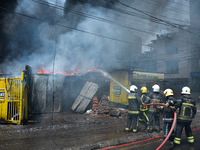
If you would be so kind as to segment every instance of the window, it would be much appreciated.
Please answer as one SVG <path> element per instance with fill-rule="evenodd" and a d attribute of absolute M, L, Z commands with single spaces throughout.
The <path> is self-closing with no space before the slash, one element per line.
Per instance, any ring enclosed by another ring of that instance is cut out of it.
<path fill-rule="evenodd" d="M 175 74 L 179 73 L 179 65 L 178 60 L 170 60 L 172 61 L 167 61 L 166 64 L 166 73 L 169 74 Z"/>
<path fill-rule="evenodd" d="M 171 54 L 177 54 L 178 52 L 178 47 L 177 43 L 167 42 L 166 49 L 166 54 L 170 55 Z"/>

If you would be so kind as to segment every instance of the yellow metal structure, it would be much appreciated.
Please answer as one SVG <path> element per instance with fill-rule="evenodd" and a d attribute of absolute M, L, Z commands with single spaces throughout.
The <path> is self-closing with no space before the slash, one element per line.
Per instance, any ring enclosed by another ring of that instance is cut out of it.
<path fill-rule="evenodd" d="M 25 86 L 24 72 L 22 72 L 21 75 L 21 77 L 14 77 L 4 78 L 0 78 L 0 119 L 3 120 L 8 123 L 21 124 L 22 124 L 25 119 L 28 119 L 28 112 L 27 97 L 28 91 L 26 87 Z"/>
<path fill-rule="evenodd" d="M 130 86 L 130 83 L 134 82 L 134 83 L 138 82 L 141 83 L 146 82 L 144 83 L 153 82 L 159 82 L 159 81 L 164 79 L 164 74 L 156 73 L 141 72 L 135 71 L 131 72 L 127 70 L 115 70 L 115 71 L 110 73 L 110 74 L 113 78 L 115 80 L 121 84 L 123 86 L 129 90 Z M 128 92 L 124 89 L 118 84 L 112 80 L 110 82 L 110 101 L 113 102 L 119 103 L 124 105 L 128 105 L 128 100 L 127 95 L 128 97 Z"/>
<path fill-rule="evenodd" d="M 110 82 L 110 101 L 113 102 L 119 103 L 123 105 L 128 105 L 128 97 L 127 97 L 129 93 L 119 85 L 115 82 L 112 79 Z M 109 74 L 112 76 L 112 77 L 126 88 L 129 90 L 130 84 L 129 86 L 128 71 L 124 71 L 120 70 L 122 71 L 117 71 Z"/>

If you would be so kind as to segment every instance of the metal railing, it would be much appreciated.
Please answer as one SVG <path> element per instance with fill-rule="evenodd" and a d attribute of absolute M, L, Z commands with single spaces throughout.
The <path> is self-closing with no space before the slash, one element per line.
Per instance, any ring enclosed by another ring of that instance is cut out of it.
<path fill-rule="evenodd" d="M 14 77 L 4 78 L 0 78 L 0 106 L 1 110 L 0 115 L 0 119 L 2 119 L 6 122 L 17 124 L 22 124 L 22 121 L 28 117 L 27 112 L 23 112 L 26 111 L 27 111 L 27 90 L 25 89 L 24 82 L 25 82 L 24 77 L 24 72 L 22 72 L 21 75 L 21 77 Z"/>

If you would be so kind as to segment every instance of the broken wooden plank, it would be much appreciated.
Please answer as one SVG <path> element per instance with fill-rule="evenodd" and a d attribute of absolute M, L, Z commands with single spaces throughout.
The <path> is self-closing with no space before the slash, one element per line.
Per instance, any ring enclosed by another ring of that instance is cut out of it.
<path fill-rule="evenodd" d="M 76 112 L 80 113 L 84 113 L 84 112 L 91 100 L 92 99 L 84 98 L 83 99 L 80 104 L 78 108 L 77 107 Z"/>
<path fill-rule="evenodd" d="M 87 81 L 81 91 L 79 95 L 75 101 L 71 108 L 72 110 L 78 112 L 83 113 L 87 107 L 91 100 L 94 96 L 98 89 L 98 84 L 90 82 Z"/>
<path fill-rule="evenodd" d="M 80 95 L 79 95 L 73 104 L 71 108 L 74 112 L 78 106 L 78 104 L 79 106 L 84 97 Z"/>
<path fill-rule="evenodd" d="M 88 98 L 88 99 L 92 99 L 97 91 L 98 89 L 98 84 L 94 83 L 92 83 L 87 91 L 86 95 L 82 95 L 84 96 Z"/>
<path fill-rule="evenodd" d="M 80 93 L 80 95 L 86 96 L 89 89 L 93 83 L 91 82 L 89 82 L 87 81 L 82 89 Z"/>

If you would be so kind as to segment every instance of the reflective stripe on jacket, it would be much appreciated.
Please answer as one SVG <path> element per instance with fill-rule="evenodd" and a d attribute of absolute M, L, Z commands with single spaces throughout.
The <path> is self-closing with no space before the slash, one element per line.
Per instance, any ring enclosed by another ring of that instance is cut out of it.
<path fill-rule="evenodd" d="M 196 103 L 195 100 L 188 95 L 184 95 L 182 96 L 177 100 L 177 104 L 174 106 L 177 108 L 179 108 L 179 110 L 177 118 L 180 122 L 181 121 L 191 122 L 194 117 L 196 113 L 196 111 L 195 107 Z"/>
<path fill-rule="evenodd" d="M 150 96 L 150 103 L 163 103 L 163 97 L 160 93 L 156 92 L 151 94 L 150 94 L 149 98 Z M 149 111 L 152 112 L 159 112 L 160 111 L 159 107 L 161 107 L 156 105 L 152 105 L 149 107 Z"/>
<path fill-rule="evenodd" d="M 148 107 L 147 106 L 143 107 L 142 105 L 143 105 L 148 101 L 149 97 L 144 94 L 143 94 L 140 99 L 142 104 L 141 106 L 140 104 L 140 111 L 147 111 L 148 109 Z"/>
<path fill-rule="evenodd" d="M 141 113 L 140 112 L 140 103 L 141 105 L 140 99 L 137 93 L 131 92 L 133 93 L 129 93 L 128 96 L 129 105 L 129 109 L 128 113 L 137 114 Z"/>

